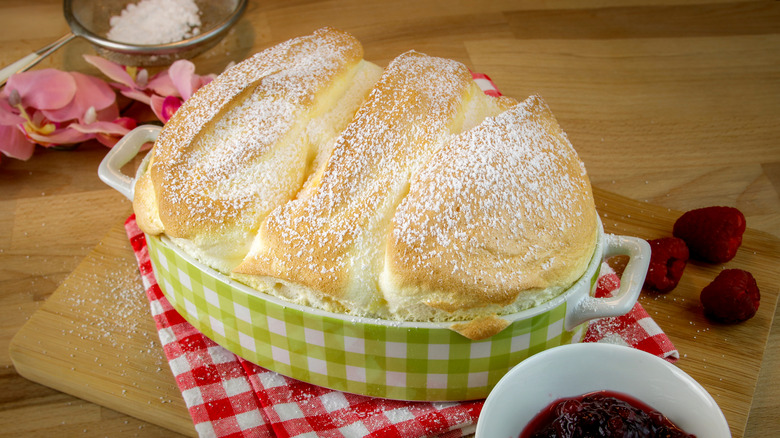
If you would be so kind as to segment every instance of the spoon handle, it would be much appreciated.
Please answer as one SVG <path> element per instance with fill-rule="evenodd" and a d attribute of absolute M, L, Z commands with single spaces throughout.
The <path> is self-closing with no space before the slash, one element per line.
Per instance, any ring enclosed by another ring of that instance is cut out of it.
<path fill-rule="evenodd" d="M 9 77 L 16 73 L 22 72 L 31 68 L 65 44 L 72 40 L 76 35 L 71 32 L 52 43 L 34 52 L 29 54 L 0 70 L 0 88 L 4 85 Z"/>

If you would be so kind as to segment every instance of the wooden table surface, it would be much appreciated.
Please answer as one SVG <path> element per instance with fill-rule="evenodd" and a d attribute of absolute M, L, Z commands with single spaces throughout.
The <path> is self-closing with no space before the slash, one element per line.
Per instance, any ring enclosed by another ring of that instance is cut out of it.
<path fill-rule="evenodd" d="M 520 99 L 537 92 L 547 100 L 587 167 L 593 185 L 633 199 L 680 211 L 711 205 L 731 205 L 743 210 L 750 228 L 780 235 L 780 1 L 570 1 L 550 2 L 518 1 L 488 2 L 340 0 L 324 2 L 304 1 L 251 1 L 244 17 L 219 45 L 194 60 L 199 74 L 220 72 L 230 61 L 239 61 L 271 44 L 329 25 L 351 32 L 363 42 L 366 58 L 382 65 L 408 49 L 459 60 L 474 70 L 489 74 L 503 93 Z M 26 380 L 15 372 L 8 353 L 10 339 L 102 238 L 132 212 L 128 201 L 98 180 L 96 170 L 107 149 L 90 142 L 72 151 L 38 150 L 28 162 L 3 157 L 0 163 L 0 437 L 13 425 L 13 436 L 39 436 L 57 429 L 67 436 L 172 436 L 172 432 Z M 68 32 L 60 1 L 3 0 L 0 4 L 0 66 L 4 66 Z M 780 319 L 775 318 L 747 425 L 746 437 L 780 437 Z M 97 74 L 80 56 L 93 51 L 87 42 L 75 40 L 38 66 Z"/>

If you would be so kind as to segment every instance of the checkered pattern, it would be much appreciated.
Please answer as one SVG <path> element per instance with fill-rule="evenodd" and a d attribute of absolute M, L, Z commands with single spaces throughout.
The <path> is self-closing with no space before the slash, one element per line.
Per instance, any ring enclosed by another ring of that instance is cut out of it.
<path fill-rule="evenodd" d="M 197 431 L 201 437 L 268 437 L 275 436 L 262 410 L 256 393 L 251 386 L 247 372 L 241 367 L 237 357 L 200 333 L 174 310 L 161 291 L 153 272 L 144 235 L 137 226 L 133 215 L 126 223 L 126 229 L 138 262 L 141 275 L 161 343 L 186 405 L 192 417 Z"/>
<path fill-rule="evenodd" d="M 321 436 L 344 437 L 413 437 L 434 436 L 454 438 L 473 433 L 484 400 L 440 403 L 400 401 L 356 395 L 302 382 L 265 369 L 233 354 L 205 336 L 185 320 L 171 305 L 163 294 L 154 275 L 145 237 L 136 224 L 133 216 L 126 223 L 126 229 L 135 253 L 164 351 L 200 437 L 314 437 Z M 601 319 L 590 324 L 584 339 L 589 342 L 612 342 L 637 347 L 674 362 L 679 356 L 669 340 L 638 303 L 629 314 L 622 317 Z M 596 296 L 606 296 L 619 287 L 619 278 L 605 263 L 596 288 Z"/>
<path fill-rule="evenodd" d="M 449 401 L 485 398 L 490 390 L 509 369 L 532 354 L 555 346 L 582 340 L 586 327 L 584 323 L 572 330 L 563 330 L 568 303 L 561 297 L 529 311 L 501 332 L 485 340 L 472 341 L 454 332 L 444 323 L 390 323 L 386 321 L 348 318 L 297 306 L 253 290 L 216 273 L 179 249 L 167 238 L 149 237 L 147 241 L 154 270 L 161 290 L 174 309 L 203 334 L 242 358 L 283 375 L 336 390 L 385 398 L 425 401 L 432 400 Z M 589 292 L 598 275 L 599 264 L 597 259 L 589 266 L 587 276 L 574 287 Z M 481 81 L 491 83 L 484 74 Z"/>
<path fill-rule="evenodd" d="M 679 359 L 679 353 L 670 340 L 640 304 L 636 303 L 630 312 L 624 316 L 608 318 L 603 318 L 593 321 L 590 325 L 582 342 L 595 342 L 612 343 L 637 348 L 663 358 L 673 363 Z M 598 298 L 610 296 L 619 286 L 619 278 L 611 268 L 605 264 L 601 271 L 601 276 L 594 294 Z"/>
<path fill-rule="evenodd" d="M 389 397 L 407 398 L 411 387 L 417 398 L 470 399 L 487 393 L 511 364 L 546 348 L 583 339 L 584 325 L 573 333 L 561 329 L 565 305 L 553 310 L 525 325 L 515 324 L 487 341 L 474 343 L 448 330 L 423 330 L 401 336 L 404 330 L 387 330 L 382 325 L 346 324 L 344 320 L 319 315 L 305 322 L 306 313 L 264 300 L 252 300 L 251 294 L 232 294 L 235 284 L 211 278 L 189 263 L 176 263 L 177 255 L 158 239 L 147 240 L 131 216 L 125 225 L 137 259 L 164 351 L 200 437 L 411 437 L 434 436 L 453 438 L 473 434 L 484 400 L 460 402 L 411 402 L 356 395 L 348 391 L 369 394 L 378 381 L 383 382 L 381 391 Z M 586 327 L 585 342 L 612 342 L 636 347 L 674 362 L 679 356 L 673 345 L 638 303 L 627 316 L 599 320 Z M 617 275 L 604 263 L 597 285 L 597 295 L 608 295 L 620 285 Z M 501 95 L 487 75 L 472 73 L 476 81 L 488 95 Z M 164 295 L 153 270 L 149 251 L 159 251 L 156 268 L 164 287 L 173 303 Z M 284 374 L 305 376 L 308 384 L 268 370 L 256 364 L 270 365 Z M 384 356 L 374 357 L 378 347 L 371 342 L 380 343 Z M 452 378 L 467 384 L 447 385 Z M 188 315 L 196 328 L 181 315 Z M 295 364 L 306 363 L 305 370 Z"/>
<path fill-rule="evenodd" d="M 468 400 L 484 398 L 503 375 L 516 364 L 535 353 L 559 345 L 580 341 L 585 333 L 585 323 L 571 331 L 563 330 L 567 303 L 563 298 L 551 301 L 549 307 L 539 308 L 536 315 L 514 321 L 498 334 L 482 341 L 472 341 L 449 329 L 448 324 L 399 323 L 375 320 L 344 317 L 290 304 L 227 279 L 185 254 L 166 238 L 148 236 L 147 240 L 154 271 L 162 291 L 174 309 L 199 331 L 238 356 L 281 374 L 317 385 L 346 392 L 403 400 Z M 594 261 L 589 270 L 593 278 L 582 280 L 579 285 L 589 292 L 598 275 L 599 261 Z"/>
<path fill-rule="evenodd" d="M 482 89 L 485 94 L 495 97 L 501 96 L 501 94 L 491 79 L 487 75 L 480 73 L 472 72 L 472 76 L 478 86 Z"/>

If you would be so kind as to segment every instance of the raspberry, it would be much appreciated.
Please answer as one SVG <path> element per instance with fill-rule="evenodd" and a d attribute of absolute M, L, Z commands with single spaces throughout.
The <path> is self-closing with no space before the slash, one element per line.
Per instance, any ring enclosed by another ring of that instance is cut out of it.
<path fill-rule="evenodd" d="M 692 259 L 713 263 L 722 263 L 731 260 L 735 255 L 742 242 L 742 236 L 746 227 L 745 217 L 738 209 L 731 207 L 707 207 L 686 212 L 674 223 L 673 235 L 684 240 L 688 247 Z"/>
<path fill-rule="evenodd" d="M 687 263 L 689 256 L 689 252 L 685 242 L 681 239 L 674 237 L 667 237 L 653 240 L 648 240 L 652 250 L 650 263 L 644 284 L 644 288 L 664 293 L 670 291 L 676 287 L 682 275 Z"/>
<path fill-rule="evenodd" d="M 756 282 L 751 273 L 740 269 L 726 269 L 721 272 L 711 283 L 702 290 L 700 297 L 706 315 L 714 320 L 726 323 L 734 323 L 744 321 L 754 316 L 759 306 L 760 300 L 760 293 Z"/>

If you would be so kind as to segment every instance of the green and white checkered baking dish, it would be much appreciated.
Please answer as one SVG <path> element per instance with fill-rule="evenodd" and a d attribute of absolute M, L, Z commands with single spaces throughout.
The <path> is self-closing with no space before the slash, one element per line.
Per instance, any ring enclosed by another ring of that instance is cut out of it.
<path fill-rule="evenodd" d="M 448 401 L 484 398 L 505 373 L 527 357 L 551 347 L 581 341 L 588 320 L 627 313 L 637 300 L 649 262 L 650 248 L 643 239 L 605 234 L 600 231 L 598 244 L 585 274 L 565 293 L 540 306 L 503 317 L 511 323 L 506 329 L 485 340 L 473 341 L 450 329 L 450 323 L 403 322 L 348 316 L 294 304 L 260 292 L 234 281 L 197 261 L 164 236 L 146 236 L 153 268 L 160 287 L 175 309 L 189 322 L 211 339 L 239 356 L 268 369 L 305 382 L 351 393 L 402 400 Z M 156 138 L 160 128 L 145 126 L 130 132 L 114 147 L 101 164 L 99 173 L 102 179 L 132 200 L 134 179 L 122 174 L 119 169 L 135 155 L 143 144 Z M 595 299 L 590 295 L 603 259 L 618 254 L 628 255 L 630 260 L 623 274 L 620 289 L 614 298 Z"/>

